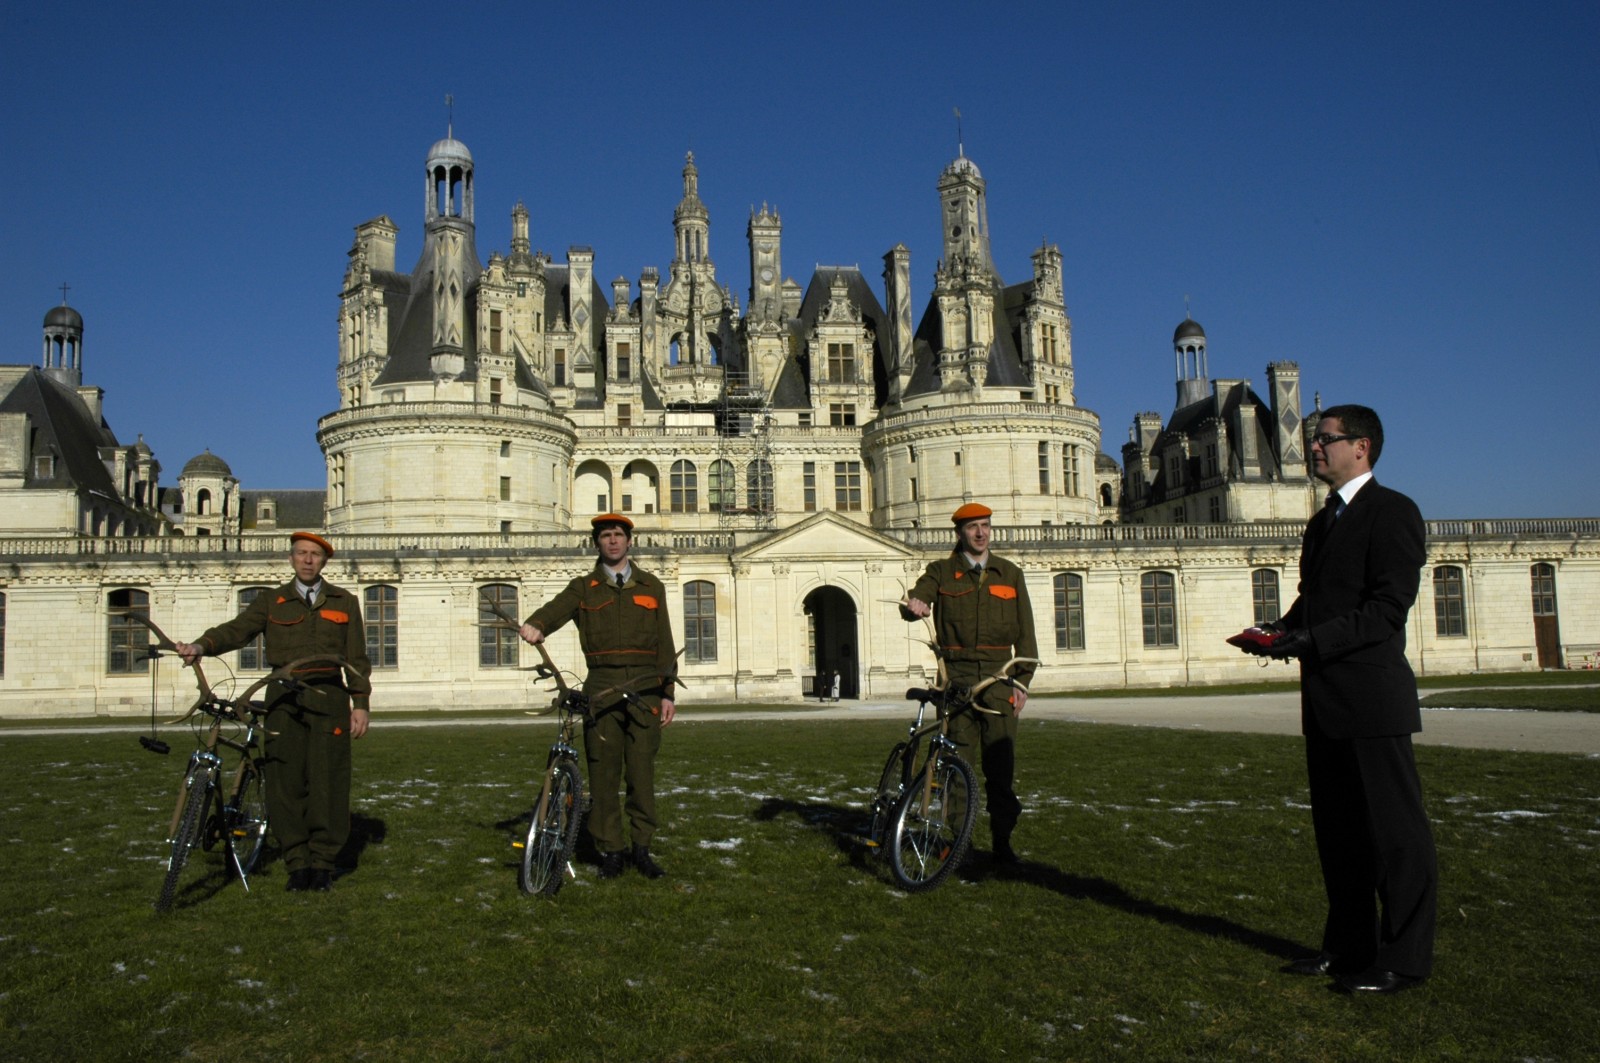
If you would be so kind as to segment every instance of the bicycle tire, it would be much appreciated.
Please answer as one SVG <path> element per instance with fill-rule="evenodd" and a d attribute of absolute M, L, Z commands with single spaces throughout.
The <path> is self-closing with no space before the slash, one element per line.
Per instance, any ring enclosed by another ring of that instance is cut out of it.
<path fill-rule="evenodd" d="M 209 768 L 202 764 L 193 764 L 190 768 L 184 782 L 185 792 L 184 805 L 171 841 L 167 868 L 155 906 L 157 911 L 168 911 L 174 899 L 179 879 L 187 863 L 191 851 L 199 839 L 204 812 L 211 796 L 212 782 Z"/>
<path fill-rule="evenodd" d="M 904 761 L 909 744 L 905 741 L 900 741 L 893 748 L 886 761 L 870 806 L 869 842 L 878 847 L 883 844 L 887 830 L 905 787 L 906 777 L 909 773 L 909 765 Z"/>
<path fill-rule="evenodd" d="M 243 764 L 238 786 L 228 807 L 225 818 L 230 870 L 244 881 L 252 873 L 265 847 L 268 823 L 264 776 L 259 762 L 247 759 Z"/>
<path fill-rule="evenodd" d="M 552 764 L 549 795 L 542 808 L 536 808 L 524 846 L 519 885 L 523 893 L 554 897 L 564 883 L 566 870 L 576 847 L 582 816 L 583 781 L 576 762 L 563 757 Z"/>
<path fill-rule="evenodd" d="M 923 892 L 937 887 L 960 865 L 969 847 L 977 816 L 976 777 L 971 767 L 958 755 L 935 752 L 902 797 L 894 816 L 890 849 L 891 868 L 897 885 L 906 892 Z M 934 783 L 926 812 L 922 806 L 929 771 L 933 772 Z"/>

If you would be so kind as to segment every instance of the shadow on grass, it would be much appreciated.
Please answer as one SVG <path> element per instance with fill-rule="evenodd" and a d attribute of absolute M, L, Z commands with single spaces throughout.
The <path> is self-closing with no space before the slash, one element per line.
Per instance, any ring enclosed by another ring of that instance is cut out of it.
<path fill-rule="evenodd" d="M 362 855 L 369 846 L 382 844 L 386 841 L 387 830 L 386 821 L 352 812 L 350 832 L 346 842 L 335 859 L 335 878 L 342 878 L 357 871 Z"/>
<path fill-rule="evenodd" d="M 806 802 L 780 798 L 767 798 L 750 815 L 756 821 L 769 822 L 785 815 L 794 815 L 808 827 L 831 838 L 837 848 L 858 869 L 882 876 L 885 864 L 873 859 L 875 851 L 869 844 L 870 816 L 860 807 L 846 807 L 823 802 Z"/>
<path fill-rule="evenodd" d="M 1189 911 L 1138 897 L 1114 882 L 1102 878 L 1080 876 L 1040 862 L 1026 860 L 1014 865 L 996 865 L 987 851 L 973 849 L 957 873 L 965 882 L 996 878 L 1034 885 L 1069 899 L 1087 901 L 1206 936 L 1232 941 L 1287 961 L 1309 953 L 1303 944 L 1243 925 L 1223 917 Z M 868 816 L 862 809 L 821 802 L 807 802 L 768 797 L 751 815 L 756 821 L 771 821 L 786 815 L 794 815 L 808 827 L 828 837 L 860 869 L 881 875 L 884 864 L 871 858 L 873 851 L 867 846 Z"/>
<path fill-rule="evenodd" d="M 1032 884 L 1071 899 L 1089 901 L 1130 914 L 1147 918 L 1188 931 L 1235 942 L 1284 960 L 1290 960 L 1312 952 L 1304 944 L 1246 926 L 1220 916 L 1188 911 L 1139 897 L 1114 882 L 1098 877 L 1080 876 L 1037 861 L 1025 860 L 1016 865 L 991 867 L 993 877 Z"/>

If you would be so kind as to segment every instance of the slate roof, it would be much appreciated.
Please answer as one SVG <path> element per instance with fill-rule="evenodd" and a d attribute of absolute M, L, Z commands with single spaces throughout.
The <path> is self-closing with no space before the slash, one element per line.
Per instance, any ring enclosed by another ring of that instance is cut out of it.
<path fill-rule="evenodd" d="M 54 475 L 47 479 L 35 479 L 32 463 L 26 471 L 24 487 L 59 490 L 77 487 L 120 500 L 118 489 L 100 456 L 100 447 L 119 445 L 114 435 L 103 419 L 97 422 L 74 390 L 48 376 L 37 367 L 29 367 L 0 401 L 0 414 L 27 414 L 34 430 L 30 449 L 34 455 L 51 454 L 59 459 L 54 464 Z"/>

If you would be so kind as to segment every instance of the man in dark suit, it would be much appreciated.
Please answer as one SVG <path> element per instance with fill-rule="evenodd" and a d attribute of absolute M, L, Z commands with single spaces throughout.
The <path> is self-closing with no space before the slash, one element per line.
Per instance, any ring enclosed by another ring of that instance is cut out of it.
<path fill-rule="evenodd" d="M 1326 508 L 1308 524 L 1303 541 L 1298 599 L 1271 630 L 1273 641 L 1256 651 L 1272 657 L 1301 660 L 1302 710 L 1313 821 L 1329 908 L 1320 953 L 1288 964 L 1287 973 L 1332 975 L 1349 992 L 1392 993 L 1421 983 L 1431 973 L 1436 919 L 1437 869 L 1435 848 L 1413 755 L 1411 734 L 1422 730 L 1415 677 L 1405 655 L 1405 627 L 1425 559 L 1425 527 L 1418 508 L 1408 497 L 1378 484 L 1371 476 L 1383 445 L 1382 424 L 1373 409 L 1343 404 L 1323 411 L 1311 448 L 1315 476 L 1331 488 Z"/>

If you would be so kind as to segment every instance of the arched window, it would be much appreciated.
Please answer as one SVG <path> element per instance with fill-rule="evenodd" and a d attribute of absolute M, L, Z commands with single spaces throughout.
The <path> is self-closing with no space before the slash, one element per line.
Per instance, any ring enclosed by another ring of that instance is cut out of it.
<path fill-rule="evenodd" d="M 747 503 L 752 512 L 769 513 L 774 510 L 774 487 L 772 464 L 764 459 L 756 459 L 747 466 L 746 475 Z"/>
<path fill-rule="evenodd" d="M 710 465 L 708 479 L 708 507 L 713 512 L 731 512 L 737 508 L 737 480 L 733 464 L 724 460 L 717 460 Z"/>
<path fill-rule="evenodd" d="M 136 620 L 132 615 L 149 616 L 149 603 L 147 591 L 126 588 L 110 592 L 108 596 L 107 638 L 108 652 L 107 672 L 111 674 L 147 673 L 149 669 L 149 630 Z"/>
<path fill-rule="evenodd" d="M 1141 575 L 1141 595 L 1143 642 L 1146 647 L 1174 647 L 1178 645 L 1176 621 L 1175 582 L 1173 575 L 1165 572 L 1147 572 Z"/>
<path fill-rule="evenodd" d="M 695 581 L 685 584 L 683 594 L 684 600 L 685 660 L 694 663 L 714 662 L 717 658 L 716 597 L 714 584 L 708 581 Z"/>
<path fill-rule="evenodd" d="M 1275 569 L 1258 569 L 1251 573 L 1254 624 L 1259 625 L 1276 621 L 1280 618 L 1279 575 Z"/>
<path fill-rule="evenodd" d="M 478 603 L 478 624 L 481 668 L 515 668 L 518 663 L 518 633 L 506 627 L 490 603 L 510 617 L 521 617 L 517 605 L 518 594 L 515 586 L 507 584 L 490 584 L 479 588 Z"/>
<path fill-rule="evenodd" d="M 212 499 L 211 492 L 207 489 L 200 489 L 196 495 L 196 513 L 202 515 L 207 515 L 211 512 L 212 504 Z"/>
<path fill-rule="evenodd" d="M 375 585 L 365 589 L 363 610 L 368 657 L 374 669 L 393 669 L 398 667 L 398 595 L 396 587 L 389 585 Z"/>
<path fill-rule="evenodd" d="M 267 670 L 269 666 L 264 653 L 264 634 L 259 634 L 239 650 L 239 667 L 241 671 L 254 671 Z M 237 609 L 242 612 L 245 608 L 252 604 L 259 595 L 267 592 L 269 588 L 261 586 L 242 588 L 237 592 L 236 599 Z"/>
<path fill-rule="evenodd" d="M 1080 575 L 1073 573 L 1059 573 L 1053 579 L 1056 646 L 1057 650 L 1083 650 L 1085 645 L 1084 638 L 1083 581 Z"/>
<path fill-rule="evenodd" d="M 694 463 L 683 458 L 673 463 L 670 475 L 671 511 L 677 513 L 690 513 L 698 511 L 697 482 L 697 470 Z"/>

